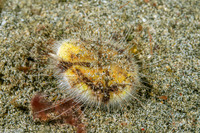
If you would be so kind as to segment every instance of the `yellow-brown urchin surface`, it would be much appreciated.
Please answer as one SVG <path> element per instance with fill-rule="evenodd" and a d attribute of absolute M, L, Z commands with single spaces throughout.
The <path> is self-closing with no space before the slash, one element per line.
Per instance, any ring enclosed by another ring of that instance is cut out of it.
<path fill-rule="evenodd" d="M 122 45 L 117 44 L 112 41 L 100 43 L 92 41 L 81 40 L 68 39 L 70 40 L 65 40 L 57 44 L 55 54 L 51 54 L 56 61 L 56 68 L 58 69 L 58 73 L 62 79 L 61 80 L 62 87 L 70 97 L 77 101 L 90 106 L 106 106 L 108 107 L 117 105 L 118 106 L 132 99 L 137 100 L 134 96 L 134 92 L 136 87 L 140 86 L 140 82 L 138 74 L 138 67 L 135 61 L 133 53 L 130 53 L 130 51 Z"/>

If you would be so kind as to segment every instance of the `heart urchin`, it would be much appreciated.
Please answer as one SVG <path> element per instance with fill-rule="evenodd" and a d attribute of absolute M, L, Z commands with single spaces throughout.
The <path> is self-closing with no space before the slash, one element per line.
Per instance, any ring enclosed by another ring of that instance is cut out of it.
<path fill-rule="evenodd" d="M 55 51 L 55 54 L 51 54 L 56 61 L 56 67 L 58 71 L 58 74 L 61 78 L 62 89 L 66 90 L 66 94 L 77 102 L 91 106 L 106 106 L 108 107 L 113 106 L 120 105 L 133 99 L 138 99 L 134 97 L 134 93 L 137 87 L 140 86 L 140 80 L 138 74 L 138 66 L 135 61 L 133 53 L 130 53 L 123 45 L 119 45 L 115 43 L 111 42 L 97 43 L 99 42 L 90 41 L 76 40 L 70 39 L 72 40 L 65 40 L 57 44 Z"/>

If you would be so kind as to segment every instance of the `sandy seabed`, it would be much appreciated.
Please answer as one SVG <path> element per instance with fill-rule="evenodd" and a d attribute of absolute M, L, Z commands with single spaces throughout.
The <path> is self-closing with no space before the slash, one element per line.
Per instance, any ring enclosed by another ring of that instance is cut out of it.
<path fill-rule="evenodd" d="M 63 90 L 59 89 L 57 79 L 52 75 L 53 70 L 49 69 L 49 60 L 47 55 L 52 47 L 53 43 L 65 39 L 74 38 L 82 36 L 94 40 L 98 40 L 97 36 L 90 37 L 91 34 L 96 34 L 101 31 L 101 39 L 116 38 L 115 40 L 123 40 L 124 33 L 129 33 L 123 41 L 128 41 L 134 45 L 139 52 L 138 57 L 142 63 L 141 72 L 153 87 L 148 97 L 142 96 L 141 101 L 145 107 L 145 109 L 140 106 L 137 101 L 133 101 L 133 103 L 119 111 L 108 113 L 102 110 L 98 111 L 92 109 L 84 112 L 85 118 L 84 122 L 88 132 L 189 132 L 200 132 L 200 82 L 199 78 L 200 74 L 200 4 L 199 0 L 187 0 L 167 1 L 155 0 L 151 1 L 145 0 L 126 1 L 110 0 L 94 1 L 50 0 L 1 0 L 0 9 L 1 13 L 0 20 L 0 112 L 0 132 L 71 132 L 77 130 L 69 125 L 56 125 L 49 123 L 45 123 L 35 122 L 32 117 L 30 105 L 31 98 L 38 92 L 42 92 L 50 97 L 47 99 L 64 98 Z"/>

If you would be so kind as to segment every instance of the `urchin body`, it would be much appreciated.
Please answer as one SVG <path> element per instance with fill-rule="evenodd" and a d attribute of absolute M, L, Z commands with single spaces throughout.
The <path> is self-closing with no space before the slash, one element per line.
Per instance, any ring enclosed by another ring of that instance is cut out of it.
<path fill-rule="evenodd" d="M 56 45 L 54 56 L 56 60 L 56 67 L 61 78 L 62 86 L 66 91 L 68 95 L 78 102 L 92 106 L 96 105 L 105 106 L 112 106 L 119 105 L 132 99 L 137 86 L 139 86 L 140 82 L 138 74 L 138 67 L 135 62 L 133 54 L 123 48 L 123 46 L 118 46 L 111 42 L 102 44 L 87 41 L 75 40 L 65 40 Z"/>

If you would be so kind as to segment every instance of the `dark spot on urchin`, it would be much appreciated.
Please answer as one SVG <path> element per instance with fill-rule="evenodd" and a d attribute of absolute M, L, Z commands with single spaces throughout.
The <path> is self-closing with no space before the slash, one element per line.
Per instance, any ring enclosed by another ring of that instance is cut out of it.
<path fill-rule="evenodd" d="M 105 90 L 103 94 L 102 102 L 106 104 L 109 102 L 110 98 L 110 91 L 109 90 Z"/>
<path fill-rule="evenodd" d="M 67 70 L 74 65 L 72 64 L 74 63 L 64 61 L 60 61 L 58 65 L 56 66 L 62 71 L 60 72 L 65 72 Z"/>
<path fill-rule="evenodd" d="M 118 91 L 118 86 L 116 85 L 111 85 L 109 88 L 109 89 L 111 92 L 115 92 Z"/>
<path fill-rule="evenodd" d="M 62 71 L 60 72 L 64 72 L 70 68 L 74 65 L 77 65 L 86 67 L 90 67 L 91 65 L 91 63 L 87 62 L 76 62 L 64 61 L 60 61 L 57 65 L 57 67 Z"/>
<path fill-rule="evenodd" d="M 78 65 L 86 67 L 91 67 L 91 63 L 87 62 L 74 62 L 73 65 Z"/>

